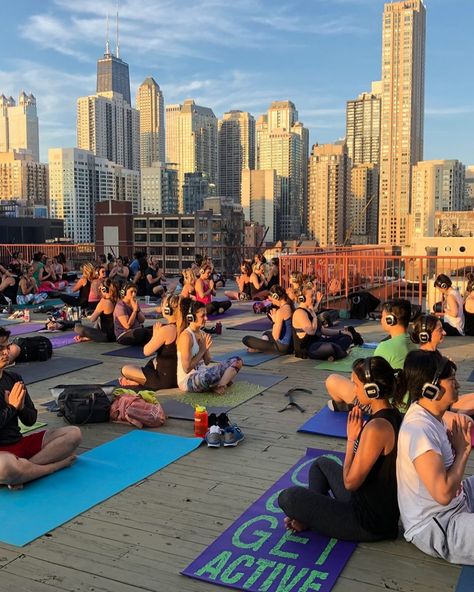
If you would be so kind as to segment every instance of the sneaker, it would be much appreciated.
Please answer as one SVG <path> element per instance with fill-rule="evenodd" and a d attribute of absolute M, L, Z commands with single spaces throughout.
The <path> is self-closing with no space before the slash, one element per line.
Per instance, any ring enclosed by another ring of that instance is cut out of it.
<path fill-rule="evenodd" d="M 229 419 L 226 413 L 221 413 L 217 418 L 217 425 L 223 430 L 231 426 Z"/>
<path fill-rule="evenodd" d="M 351 410 L 353 406 L 352 404 L 348 404 L 344 402 L 337 402 L 331 399 L 327 402 L 327 404 L 328 408 L 333 412 L 347 412 Z"/>
<path fill-rule="evenodd" d="M 218 425 L 218 419 L 215 413 L 211 413 L 208 417 L 208 427 L 214 426 Z"/>
<path fill-rule="evenodd" d="M 205 436 L 205 440 L 208 447 L 220 447 L 222 442 L 222 432 L 220 428 L 216 425 L 211 425 L 207 432 Z"/>
<path fill-rule="evenodd" d="M 223 447 L 235 447 L 244 439 L 244 435 L 240 429 L 236 425 L 227 427 L 224 431 L 223 438 Z"/>

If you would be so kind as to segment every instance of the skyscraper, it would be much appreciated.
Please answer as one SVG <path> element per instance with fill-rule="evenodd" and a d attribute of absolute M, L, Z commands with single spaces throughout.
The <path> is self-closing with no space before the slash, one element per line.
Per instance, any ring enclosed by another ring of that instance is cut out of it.
<path fill-rule="evenodd" d="M 271 105 L 266 115 L 260 116 L 256 124 L 257 146 L 257 168 L 261 170 L 269 170 L 274 169 L 280 180 L 280 198 L 278 223 L 276 234 L 278 239 L 294 239 L 300 237 L 304 227 L 303 217 L 307 193 L 305 193 L 306 186 L 307 164 L 308 130 L 298 120 L 298 114 L 294 104 L 290 101 L 275 101 Z"/>
<path fill-rule="evenodd" d="M 141 214 L 153 213 L 174 214 L 178 213 L 178 190 L 177 171 L 174 165 L 162 163 L 158 161 L 154 161 L 151 167 L 141 168 Z"/>
<path fill-rule="evenodd" d="M 163 95 L 158 84 L 152 77 L 147 77 L 138 89 L 137 95 L 136 106 L 140 114 L 140 168 L 151 167 L 153 162 L 165 162 L 165 133 L 164 104 Z"/>
<path fill-rule="evenodd" d="M 373 82 L 371 92 L 365 92 L 359 95 L 357 99 L 348 101 L 346 109 L 346 142 L 349 157 L 353 165 L 358 165 L 364 163 L 372 163 L 379 166 L 380 158 L 380 131 L 381 109 L 381 82 Z"/>
<path fill-rule="evenodd" d="M 0 95 L 0 152 L 27 150 L 31 154 L 34 161 L 39 163 L 39 142 L 38 119 L 36 105 L 36 100 L 33 94 L 27 95 L 23 90 L 19 95 L 18 105 L 13 98 Z"/>
<path fill-rule="evenodd" d="M 126 102 L 130 105 L 131 103 L 129 68 L 128 64 L 119 58 L 119 34 L 118 15 L 117 13 L 116 30 L 116 51 L 115 55 L 110 52 L 108 26 L 108 18 L 107 21 L 107 34 L 105 52 L 103 57 L 98 60 L 97 65 L 97 76 L 96 93 L 113 92 L 121 94 Z"/>
<path fill-rule="evenodd" d="M 345 240 L 345 212 L 348 208 L 350 189 L 350 162 L 345 144 L 327 144 L 319 146 L 314 144 L 309 161 L 308 188 L 308 232 L 317 240 L 321 246 L 327 246 L 342 245 Z"/>
<path fill-rule="evenodd" d="M 185 173 L 192 173 L 199 172 L 208 174 L 210 184 L 215 186 L 217 182 L 218 164 L 217 133 L 217 120 L 213 112 L 210 108 L 198 106 L 191 98 L 183 102 L 185 103 L 166 106 L 166 154 L 169 161 L 178 165 L 178 181 L 179 203 L 180 212 L 183 212 L 183 186 Z"/>
<path fill-rule="evenodd" d="M 379 225 L 379 242 L 383 244 L 406 245 L 409 233 L 409 216 L 411 205 L 411 184 L 412 166 L 423 159 L 424 80 L 425 62 L 425 31 L 426 11 L 422 0 L 405 0 L 385 4 L 383 18 L 382 57 L 382 100 Z"/>
<path fill-rule="evenodd" d="M 281 184 L 274 170 L 256 170 L 244 169 L 242 172 L 242 204 L 245 220 L 259 223 L 268 229 L 265 237 L 267 241 L 273 241 L 277 240 L 276 232 L 276 223 L 278 218 L 279 194 Z"/>
<path fill-rule="evenodd" d="M 0 152 L 0 200 L 26 200 L 32 205 L 48 205 L 49 194 L 48 175 L 48 165 L 33 161 L 32 155 L 28 152 L 22 152 L 10 151 L 8 152 Z"/>
<path fill-rule="evenodd" d="M 219 165 L 219 176 L 218 191 L 219 195 L 232 198 L 235 202 L 240 203 L 241 199 L 242 169 L 255 169 L 255 120 L 251 113 L 233 110 L 224 114 L 218 125 Z"/>
<path fill-rule="evenodd" d="M 377 244 L 378 214 L 379 172 L 376 164 L 368 162 L 353 166 L 351 172 L 351 189 L 349 199 L 349 206 L 346 210 L 345 231 L 345 242 L 352 244 Z"/>

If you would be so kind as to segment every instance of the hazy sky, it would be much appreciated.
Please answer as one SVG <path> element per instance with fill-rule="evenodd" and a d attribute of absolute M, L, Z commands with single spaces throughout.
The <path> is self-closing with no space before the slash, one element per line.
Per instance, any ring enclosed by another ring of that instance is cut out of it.
<path fill-rule="evenodd" d="M 248 110 L 256 116 L 266 111 L 271 101 L 290 99 L 296 104 L 300 119 L 310 130 L 310 142 L 330 142 L 345 136 L 345 103 L 370 87 L 371 81 L 380 79 L 380 61 L 382 0 L 120 0 L 120 47 L 122 59 L 129 63 L 133 101 L 138 86 L 146 76 L 152 75 L 164 91 L 165 103 L 176 103 L 192 97 L 201 105 L 211 107 L 218 117 L 230 109 Z M 0 93 L 17 96 L 20 89 L 35 93 L 38 103 L 42 160 L 46 160 L 48 147 L 75 146 L 75 99 L 95 92 L 96 59 L 104 53 L 106 13 L 111 15 L 111 46 L 115 45 L 115 0 L 27 0 L 8 4 L 0 24 Z M 474 85 L 470 65 L 474 52 L 474 0 L 427 0 L 427 34 L 424 159 L 457 158 L 467 164 L 474 164 Z"/>

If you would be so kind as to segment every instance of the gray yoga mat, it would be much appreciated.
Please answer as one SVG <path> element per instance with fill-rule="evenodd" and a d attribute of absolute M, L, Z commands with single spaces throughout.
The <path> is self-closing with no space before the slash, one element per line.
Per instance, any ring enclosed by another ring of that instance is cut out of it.
<path fill-rule="evenodd" d="M 212 354 L 212 361 L 217 362 L 221 362 L 225 361 L 230 358 L 236 356 L 240 357 L 243 361 L 245 366 L 253 367 L 280 356 L 276 353 L 248 352 L 244 347 L 243 349 L 235 350 L 223 353 L 216 353 Z"/>
<path fill-rule="evenodd" d="M 47 361 L 29 362 L 16 365 L 11 371 L 19 374 L 22 378 L 25 384 L 30 384 L 86 368 L 103 363 L 95 359 L 91 359 L 54 356 Z"/>
<path fill-rule="evenodd" d="M 257 319 L 239 324 L 231 327 L 226 328 L 230 330 L 253 331 L 261 332 L 273 329 L 272 328 L 272 323 L 266 316 L 262 316 Z"/>

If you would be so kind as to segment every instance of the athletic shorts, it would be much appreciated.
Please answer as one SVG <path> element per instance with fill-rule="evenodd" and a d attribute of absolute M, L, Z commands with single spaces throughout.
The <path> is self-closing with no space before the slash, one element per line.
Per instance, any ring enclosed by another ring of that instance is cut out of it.
<path fill-rule="evenodd" d="M 29 459 L 39 452 L 43 446 L 43 441 L 46 431 L 42 430 L 29 435 L 24 436 L 16 443 L 4 446 L 0 446 L 0 452 L 8 452 L 18 457 L 18 458 Z"/>

